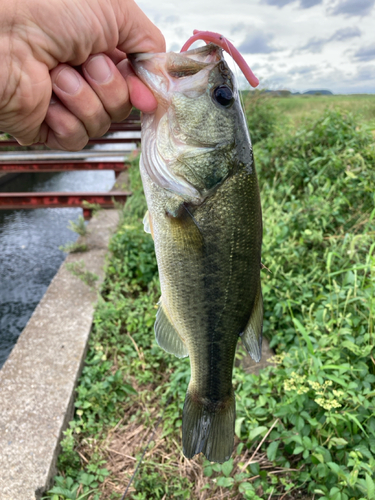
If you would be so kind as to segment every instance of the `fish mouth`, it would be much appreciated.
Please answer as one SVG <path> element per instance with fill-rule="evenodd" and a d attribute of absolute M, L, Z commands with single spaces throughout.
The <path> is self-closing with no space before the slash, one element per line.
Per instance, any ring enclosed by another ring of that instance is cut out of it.
<path fill-rule="evenodd" d="M 171 76 L 178 77 L 189 76 L 201 70 L 208 64 L 221 59 L 222 49 L 213 43 L 211 43 L 204 46 L 181 53 L 170 52 L 166 53 L 138 53 L 128 54 L 127 56 L 133 67 L 136 71 L 138 63 L 151 60 L 156 58 L 167 62 L 166 67 Z"/>
<path fill-rule="evenodd" d="M 128 54 L 128 59 L 135 73 L 152 92 L 159 103 L 167 107 L 170 101 L 172 93 L 176 91 L 183 93 L 188 93 L 190 97 L 197 97 L 206 91 L 210 70 L 221 61 L 223 57 L 221 48 L 211 43 L 205 46 L 182 53 L 142 53 Z"/>

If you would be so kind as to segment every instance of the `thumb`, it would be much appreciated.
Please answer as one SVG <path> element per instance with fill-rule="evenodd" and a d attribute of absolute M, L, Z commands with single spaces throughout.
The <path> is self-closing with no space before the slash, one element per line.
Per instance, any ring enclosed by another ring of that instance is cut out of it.
<path fill-rule="evenodd" d="M 126 53 L 149 52 L 165 52 L 166 48 L 164 37 L 161 32 L 149 19 L 133 0 L 129 0 L 125 2 L 120 0 L 113 0 L 117 4 L 114 8 L 116 15 L 119 32 L 119 39 L 117 48 Z"/>

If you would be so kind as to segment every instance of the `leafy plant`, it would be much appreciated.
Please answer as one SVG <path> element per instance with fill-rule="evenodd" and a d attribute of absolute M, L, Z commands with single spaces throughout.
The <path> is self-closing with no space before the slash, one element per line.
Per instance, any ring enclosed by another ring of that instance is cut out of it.
<path fill-rule="evenodd" d="M 81 236 L 85 236 L 87 232 L 87 228 L 86 223 L 83 217 L 81 216 L 80 215 L 77 221 L 69 221 L 69 229 L 75 232 Z"/>
<path fill-rule="evenodd" d="M 101 205 L 97 203 L 91 203 L 85 200 L 82 203 L 82 204 L 85 209 L 89 209 L 91 211 L 91 215 L 94 216 L 102 209 Z"/>
<path fill-rule="evenodd" d="M 81 259 L 80 261 L 70 262 L 66 264 L 66 268 L 74 275 L 83 281 L 87 285 L 92 289 L 99 278 L 96 274 L 86 269 L 85 268 L 85 264 Z"/>
<path fill-rule="evenodd" d="M 269 96 L 266 92 L 255 90 L 248 93 L 245 100 L 245 114 L 253 145 L 265 139 L 272 135 L 278 122 L 278 113 L 274 104 L 273 98 Z"/>
<path fill-rule="evenodd" d="M 98 469 L 95 474 L 89 474 L 82 471 L 79 473 L 76 481 L 69 477 L 56 476 L 55 480 L 56 485 L 49 491 L 49 496 L 43 498 L 45 499 L 58 500 L 61 498 L 65 500 L 82 500 L 90 497 L 93 500 L 100 500 L 100 497 L 96 494 L 92 496 L 92 494 L 98 486 L 99 483 L 104 481 L 105 477 L 109 475 L 107 469 Z"/>
<path fill-rule="evenodd" d="M 66 253 L 80 253 L 85 252 L 89 249 L 86 243 L 73 242 L 59 247 L 60 250 Z"/>

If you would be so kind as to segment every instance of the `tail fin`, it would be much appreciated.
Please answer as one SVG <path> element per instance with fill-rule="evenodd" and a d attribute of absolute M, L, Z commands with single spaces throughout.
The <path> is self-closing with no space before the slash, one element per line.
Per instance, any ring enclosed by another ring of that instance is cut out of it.
<path fill-rule="evenodd" d="M 235 399 L 233 390 L 227 401 L 218 403 L 206 402 L 200 401 L 192 397 L 188 390 L 186 395 L 183 412 L 182 432 L 183 448 L 183 453 L 187 458 L 191 458 L 195 455 L 201 452 L 205 455 L 208 460 L 221 463 L 228 461 L 233 451 L 234 441 L 235 413 Z"/>

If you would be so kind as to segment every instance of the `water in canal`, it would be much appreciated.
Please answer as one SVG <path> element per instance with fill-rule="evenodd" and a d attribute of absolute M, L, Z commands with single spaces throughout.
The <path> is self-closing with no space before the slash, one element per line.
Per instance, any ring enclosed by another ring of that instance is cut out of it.
<path fill-rule="evenodd" d="M 66 255 L 58 247 L 76 240 L 77 234 L 68 229 L 69 221 L 78 219 L 82 212 L 79 208 L 45 209 L 8 211 L 0 211 L 0 367 L 2 366 L 23 329 Z M 115 180 L 113 171 L 84 171 L 47 174 L 22 174 L 7 184 L 0 186 L 0 192 L 85 191 L 99 192 L 110 190 Z"/>

